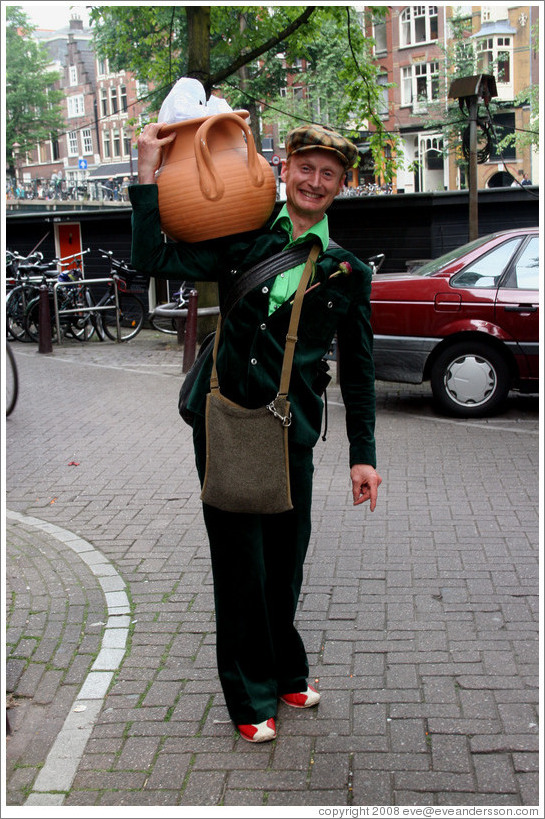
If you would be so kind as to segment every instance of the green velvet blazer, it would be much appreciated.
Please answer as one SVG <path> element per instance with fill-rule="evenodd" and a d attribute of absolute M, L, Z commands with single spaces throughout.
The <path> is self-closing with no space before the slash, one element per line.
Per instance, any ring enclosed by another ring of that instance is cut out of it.
<path fill-rule="evenodd" d="M 375 437 L 375 387 L 370 310 L 371 269 L 343 248 L 333 248 L 318 256 L 315 275 L 303 302 L 289 393 L 292 415 L 289 437 L 295 443 L 312 447 L 318 440 L 322 424 L 323 402 L 315 387 L 321 359 L 329 351 L 333 337 L 337 335 L 337 362 L 341 392 L 345 406 L 350 465 L 358 463 L 376 466 Z M 132 265 L 149 276 L 174 280 L 217 281 L 221 302 L 235 277 L 259 262 L 282 250 L 289 240 L 285 231 L 270 224 L 259 230 L 199 243 L 165 243 L 160 229 L 157 185 L 135 185 L 128 188 L 132 206 Z M 269 293 L 273 278 L 238 302 L 223 327 L 217 365 L 221 391 L 229 399 L 249 408 L 256 408 L 270 402 L 277 394 L 291 307 L 289 300 L 268 317 Z M 202 370 L 192 390 L 188 407 L 193 412 L 203 415 L 209 386 L 211 361 Z M 349 261 L 352 273 L 333 276 L 343 261 Z"/>

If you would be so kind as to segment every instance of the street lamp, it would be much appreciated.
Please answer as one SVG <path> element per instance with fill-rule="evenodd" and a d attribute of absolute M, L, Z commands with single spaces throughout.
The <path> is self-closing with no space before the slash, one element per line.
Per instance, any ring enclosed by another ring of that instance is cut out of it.
<path fill-rule="evenodd" d="M 478 216 L 477 175 L 478 167 L 477 144 L 477 111 L 479 98 L 483 99 L 487 105 L 491 98 L 497 96 L 497 91 L 495 79 L 492 75 L 482 74 L 453 80 L 449 89 L 449 98 L 458 98 L 460 107 L 463 111 L 464 104 L 468 106 L 469 118 L 469 241 L 478 238 Z"/>

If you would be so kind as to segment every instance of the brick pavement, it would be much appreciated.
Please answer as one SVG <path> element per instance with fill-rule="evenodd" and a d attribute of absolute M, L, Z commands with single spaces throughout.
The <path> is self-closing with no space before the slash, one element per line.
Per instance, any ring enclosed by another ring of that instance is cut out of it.
<path fill-rule="evenodd" d="M 495 419 L 461 422 L 435 416 L 426 389 L 379 384 L 377 436 L 383 485 L 375 514 L 350 506 L 343 414 L 337 387 L 331 388 L 328 442 L 317 444 L 313 534 L 297 619 L 323 699 L 311 714 L 279 706 L 279 739 L 257 747 L 241 741 L 230 723 L 216 676 L 212 585 L 189 430 L 180 420 L 175 406 L 181 371 L 181 350 L 163 336 L 147 331 L 129 344 L 64 345 L 45 357 L 28 344 L 15 346 L 21 377 L 20 401 L 6 425 L 6 507 L 18 515 L 7 520 L 7 684 L 13 733 L 6 742 L 6 805 L 112 806 L 116 805 L 309 807 L 327 805 L 534 806 L 539 804 L 538 745 L 538 399 L 514 397 L 506 413 Z M 116 655 L 109 623 L 116 614 L 107 578 L 120 578 L 130 608 L 126 641 Z M 69 754 L 58 742 L 79 718 L 88 734 L 72 774 L 62 765 Z M 111 686 L 82 700 L 98 658 L 107 647 Z M 57 789 L 45 775 L 60 771 L 65 785 Z M 71 536 L 84 545 L 79 553 L 65 540 Z"/>

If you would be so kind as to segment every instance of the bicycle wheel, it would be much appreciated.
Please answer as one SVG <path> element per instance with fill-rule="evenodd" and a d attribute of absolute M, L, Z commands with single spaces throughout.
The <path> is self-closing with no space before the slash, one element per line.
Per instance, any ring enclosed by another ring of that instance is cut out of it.
<path fill-rule="evenodd" d="M 9 336 L 18 341 L 28 341 L 29 338 L 26 332 L 24 319 L 27 306 L 32 299 L 36 298 L 39 292 L 38 288 L 19 285 L 14 288 L 8 295 L 6 299 L 6 331 Z"/>
<path fill-rule="evenodd" d="M 168 334 L 177 334 L 177 323 L 176 319 L 167 317 L 150 315 L 148 320 L 151 328 L 157 331 Z"/>
<path fill-rule="evenodd" d="M 145 312 L 144 306 L 140 299 L 133 294 L 120 292 L 118 295 L 119 309 L 120 341 L 127 341 L 135 337 L 143 327 Z M 112 340 L 117 340 L 118 337 L 117 332 L 116 309 L 114 296 L 112 295 L 109 300 L 108 305 L 111 309 L 101 311 L 102 323 L 106 335 Z"/>
<path fill-rule="evenodd" d="M 29 303 L 26 310 L 24 321 L 25 331 L 33 342 L 40 342 L 40 297 L 38 296 Z M 54 314 L 54 310 L 50 300 L 50 330 L 52 343 L 57 341 L 57 331 Z"/>
<path fill-rule="evenodd" d="M 81 341 L 91 339 L 95 332 L 96 326 L 93 315 L 87 308 L 93 306 L 93 300 L 90 292 L 88 288 L 84 288 L 80 291 L 78 287 L 78 290 L 67 293 L 65 302 L 60 305 L 60 309 L 71 309 L 82 308 L 81 312 L 68 314 L 60 317 L 61 321 L 61 325 L 66 324 L 64 335 L 70 335 Z"/>
<path fill-rule="evenodd" d="M 18 396 L 18 388 L 19 384 L 17 367 L 14 355 L 8 342 L 6 346 L 6 417 L 11 414 L 16 404 Z"/>

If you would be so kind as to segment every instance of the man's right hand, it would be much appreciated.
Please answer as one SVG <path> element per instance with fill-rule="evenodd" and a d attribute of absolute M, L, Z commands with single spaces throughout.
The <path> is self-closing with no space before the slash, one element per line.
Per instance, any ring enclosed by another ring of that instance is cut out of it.
<path fill-rule="evenodd" d="M 137 142 L 138 154 L 138 180 L 140 184 L 151 184 L 155 183 L 155 173 L 161 164 L 162 158 L 163 146 L 170 144 L 177 135 L 173 132 L 164 137 L 159 138 L 158 133 L 163 123 L 149 123 L 144 128 L 139 137 Z"/>

